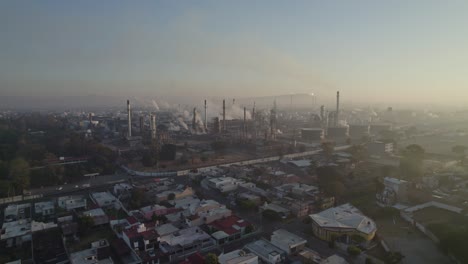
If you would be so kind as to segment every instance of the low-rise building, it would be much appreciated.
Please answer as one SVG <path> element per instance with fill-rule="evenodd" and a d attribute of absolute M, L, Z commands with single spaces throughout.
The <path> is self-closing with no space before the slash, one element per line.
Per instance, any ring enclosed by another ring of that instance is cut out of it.
<path fill-rule="evenodd" d="M 226 253 L 222 253 L 222 254 L 218 256 L 218 260 L 219 264 L 257 264 L 259 263 L 258 258 L 258 256 L 252 253 L 246 253 L 245 251 L 241 250 L 236 250 Z"/>
<path fill-rule="evenodd" d="M 280 217 L 285 218 L 291 214 L 291 210 L 284 207 L 278 204 L 274 203 L 268 203 L 266 201 L 264 205 L 260 207 L 260 209 L 262 212 L 266 210 L 270 210 L 276 212 Z"/>
<path fill-rule="evenodd" d="M 348 262 L 343 258 L 337 255 L 333 255 L 329 257 L 325 259 L 324 259 L 319 263 L 321 264 L 348 264 Z"/>
<path fill-rule="evenodd" d="M 362 212 L 358 209 L 350 204 L 344 204 L 339 206 L 328 209 L 319 213 L 310 215 L 312 222 L 312 227 L 314 235 L 323 240 L 330 241 L 334 239 L 339 239 L 345 242 L 349 241 L 349 238 L 355 235 L 359 236 L 368 241 L 373 239 L 377 230 L 377 227 L 374 221 L 362 214 Z"/>
<path fill-rule="evenodd" d="M 280 248 L 289 254 L 295 254 L 304 249 L 307 242 L 308 241 L 294 234 L 283 229 L 279 229 L 279 230 L 274 231 L 270 239 L 271 243 Z"/>
<path fill-rule="evenodd" d="M 220 219 L 208 224 L 208 227 L 212 233 L 212 237 L 216 239 L 218 246 L 223 244 L 234 240 L 239 239 L 249 231 L 251 232 L 253 227 L 250 223 L 234 215 L 232 215 L 225 218 Z M 248 230 L 249 225 L 251 230 Z"/>
<path fill-rule="evenodd" d="M 67 196 L 59 197 L 57 201 L 59 207 L 64 209 L 68 211 L 82 209 L 86 209 L 87 207 L 87 200 L 84 196 L 80 195 L 75 195 L 73 196 Z"/>
<path fill-rule="evenodd" d="M 113 264 L 114 262 L 111 257 L 110 251 L 110 247 L 108 242 L 106 239 L 94 242 L 91 244 L 91 248 L 81 251 L 75 252 L 70 254 L 70 260 L 71 264 Z"/>
<path fill-rule="evenodd" d="M 35 212 L 36 215 L 39 215 L 44 217 L 49 216 L 55 214 L 55 203 L 52 201 L 47 201 L 45 202 L 38 202 L 34 204 Z"/>
<path fill-rule="evenodd" d="M 6 241 L 6 247 L 8 248 L 12 247 L 21 246 L 24 242 L 31 241 L 31 224 L 30 220 L 26 219 L 19 220 L 10 222 L 5 222 L 3 223 L 0 235 L 0 240 Z"/>
<path fill-rule="evenodd" d="M 384 205 L 390 206 L 395 204 L 395 203 L 407 201 L 407 192 L 409 188 L 409 182 L 395 178 L 385 177 L 384 180 L 384 189 L 382 193 L 378 193 L 376 196 L 378 202 Z"/>
<path fill-rule="evenodd" d="M 172 234 L 180 230 L 180 229 L 169 223 L 168 224 L 164 224 L 156 227 L 155 229 L 157 233 L 161 236 L 164 236 Z"/>
<path fill-rule="evenodd" d="M 243 247 L 244 249 L 256 255 L 260 258 L 263 263 L 273 264 L 282 263 L 285 261 L 287 254 L 286 252 L 268 241 L 263 239 L 262 239 L 249 243 Z"/>
<path fill-rule="evenodd" d="M 93 209 L 83 212 L 82 215 L 85 216 L 91 217 L 93 220 L 93 226 L 98 226 L 105 225 L 109 223 L 109 218 L 102 208 L 95 208 L 97 209 Z"/>
<path fill-rule="evenodd" d="M 33 233 L 32 237 L 33 243 L 33 257 L 34 263 L 49 263 L 64 264 L 69 263 L 69 259 L 63 242 L 61 232 L 59 228 L 53 228 Z"/>
<path fill-rule="evenodd" d="M 242 187 L 251 188 L 255 187 L 255 184 L 248 182 L 246 182 L 243 180 L 230 177 L 220 177 L 218 178 L 212 178 L 207 181 L 208 186 L 221 192 L 229 192 L 235 190 L 239 187 L 241 186 Z"/>
<path fill-rule="evenodd" d="M 198 227 L 190 227 L 179 231 L 169 235 L 160 237 L 159 240 L 159 247 L 162 253 L 170 256 L 170 260 L 173 261 L 179 258 L 182 258 L 191 254 L 198 251 L 209 248 L 213 247 L 216 245 L 213 238 Z"/>
<path fill-rule="evenodd" d="M 98 192 L 96 193 L 92 193 L 90 196 L 92 201 L 98 205 L 99 207 L 106 208 L 112 208 L 119 209 L 121 208 L 120 203 L 119 204 L 117 198 L 108 192 Z"/>
<path fill-rule="evenodd" d="M 132 226 L 122 232 L 122 238 L 128 246 L 132 249 L 136 251 L 149 251 L 154 252 L 155 248 L 157 245 L 157 241 L 159 236 L 155 230 L 147 227 L 143 224 L 138 224 L 140 225 Z"/>
<path fill-rule="evenodd" d="M 9 204 L 4 210 L 4 222 L 9 222 L 18 220 L 27 219 L 31 218 L 31 206 L 30 202 L 25 204 Z"/>
<path fill-rule="evenodd" d="M 378 157 L 388 155 L 394 152 L 394 144 L 391 142 L 385 142 L 375 141 L 377 142 L 373 142 L 367 143 L 367 148 L 369 155 Z"/>

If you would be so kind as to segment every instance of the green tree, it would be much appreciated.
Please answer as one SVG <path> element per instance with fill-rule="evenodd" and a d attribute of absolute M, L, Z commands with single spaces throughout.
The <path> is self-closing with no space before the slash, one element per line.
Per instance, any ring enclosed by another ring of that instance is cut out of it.
<path fill-rule="evenodd" d="M 262 216 L 265 220 L 272 221 L 277 221 L 281 219 L 281 216 L 276 212 L 272 210 L 268 209 L 262 212 Z"/>
<path fill-rule="evenodd" d="M 253 232 L 254 229 L 252 225 L 248 225 L 245 229 L 245 234 L 249 234 L 249 233 Z"/>
<path fill-rule="evenodd" d="M 352 256 L 356 256 L 360 254 L 361 254 L 361 249 L 353 245 L 349 245 L 351 246 L 348 246 L 347 250 L 348 254 Z"/>
<path fill-rule="evenodd" d="M 78 223 L 79 221 L 79 228 L 81 233 L 87 233 L 94 225 L 94 221 L 92 217 L 90 216 L 84 215 L 80 217 Z"/>
<path fill-rule="evenodd" d="M 28 162 L 21 158 L 16 158 L 11 162 L 10 167 L 10 176 L 14 183 L 20 191 L 29 188 L 30 182 L 30 170 Z"/>
<path fill-rule="evenodd" d="M 170 193 L 168 196 L 168 200 L 174 200 L 176 196 L 175 193 Z"/>
<path fill-rule="evenodd" d="M 210 253 L 205 256 L 205 264 L 218 264 L 218 258 L 215 254 L 211 253 Z"/>

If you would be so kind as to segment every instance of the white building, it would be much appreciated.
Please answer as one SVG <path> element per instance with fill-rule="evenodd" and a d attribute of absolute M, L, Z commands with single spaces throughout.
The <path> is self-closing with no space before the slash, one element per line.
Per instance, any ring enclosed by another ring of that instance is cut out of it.
<path fill-rule="evenodd" d="M 57 201 L 59 207 L 60 207 L 68 211 L 74 210 L 77 209 L 86 209 L 87 207 L 87 199 L 83 196 L 79 195 L 75 195 L 77 196 L 69 196 L 59 197 Z"/>
<path fill-rule="evenodd" d="M 266 240 L 262 239 L 250 243 L 244 246 L 244 249 L 258 256 L 264 264 L 265 263 L 272 264 L 283 263 L 286 258 L 287 253 L 278 247 Z"/>
<path fill-rule="evenodd" d="M 44 202 L 38 202 L 34 204 L 35 212 L 35 214 L 46 216 L 53 215 L 55 212 L 55 203 L 52 201 L 48 201 Z"/>
<path fill-rule="evenodd" d="M 252 188 L 255 187 L 255 184 L 238 179 L 237 179 L 230 177 L 220 177 L 218 178 L 212 178 L 207 181 L 208 184 L 211 188 L 219 190 L 221 192 L 229 192 L 235 190 L 240 186 L 248 188 Z"/>
<path fill-rule="evenodd" d="M 227 253 L 222 253 L 222 254 L 218 256 L 218 260 L 219 264 L 257 264 L 259 263 L 258 258 L 258 256 L 252 253 L 246 253 L 245 251 L 241 250 L 237 250 Z"/>
<path fill-rule="evenodd" d="M 398 202 L 407 200 L 407 191 L 409 186 L 409 182 L 395 178 L 385 177 L 384 180 L 384 184 L 385 188 L 384 188 L 383 192 L 376 195 L 377 199 L 381 204 L 391 206 Z"/>
<path fill-rule="evenodd" d="M 106 254 L 97 254 L 99 249 L 102 253 L 104 248 L 109 248 L 109 243 L 105 240 L 102 240 L 91 243 L 91 248 L 81 251 L 75 252 L 70 254 L 70 260 L 71 264 L 112 264 L 114 263 L 111 257 Z"/>
<path fill-rule="evenodd" d="M 93 193 L 91 194 L 91 198 L 95 204 L 96 203 L 99 207 L 109 208 L 111 207 L 116 209 L 120 209 L 120 203 L 117 202 L 117 198 L 108 192 L 96 192 L 98 193 Z"/>
<path fill-rule="evenodd" d="M 297 253 L 303 249 L 304 249 L 307 242 L 308 241 L 294 234 L 283 229 L 279 229 L 279 230 L 274 231 L 270 239 L 271 243 L 280 248 L 289 254 L 293 254 Z"/>

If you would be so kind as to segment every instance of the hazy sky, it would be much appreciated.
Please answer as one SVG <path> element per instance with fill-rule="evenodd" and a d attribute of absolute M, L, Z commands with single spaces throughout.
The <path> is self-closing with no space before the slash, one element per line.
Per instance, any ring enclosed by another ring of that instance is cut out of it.
<path fill-rule="evenodd" d="M 254 96 L 311 92 L 333 95 L 338 88 L 348 100 L 363 101 L 368 100 L 413 101 L 468 102 L 468 1 L 430 0 L 354 1 L 272 1 L 239 1 L 94 1 L 43 1 L 2 0 L 0 4 L 0 95 L 80 95 L 97 94 L 106 95 L 167 96 L 171 95 Z"/>

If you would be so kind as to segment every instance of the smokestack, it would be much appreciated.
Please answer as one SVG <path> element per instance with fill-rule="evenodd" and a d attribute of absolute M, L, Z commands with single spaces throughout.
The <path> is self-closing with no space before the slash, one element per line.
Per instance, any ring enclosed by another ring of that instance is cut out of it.
<path fill-rule="evenodd" d="M 256 106 L 255 101 L 254 102 L 252 113 L 253 127 L 254 132 L 253 130 L 254 135 L 253 136 L 256 141 L 257 132 L 256 119 L 256 108 L 255 110 Z"/>
<path fill-rule="evenodd" d="M 144 130 L 144 116 L 141 115 L 139 118 L 140 133 L 143 134 Z"/>
<path fill-rule="evenodd" d="M 92 121 L 92 113 L 89 113 L 88 117 L 90 124 Z"/>
<path fill-rule="evenodd" d="M 208 129 L 207 124 L 207 102 L 208 101 L 204 100 L 204 121 L 205 131 L 207 132 Z"/>
<path fill-rule="evenodd" d="M 128 122 L 128 137 L 132 137 L 132 129 L 131 112 L 131 107 L 130 102 L 131 101 L 127 100 L 127 106 Z"/>
<path fill-rule="evenodd" d="M 225 105 L 225 100 L 223 100 L 223 121 L 222 128 L 222 132 L 225 132 L 226 128 L 226 114 L 225 116 L 226 112 Z"/>
<path fill-rule="evenodd" d="M 197 113 L 196 112 L 196 108 L 193 109 L 193 113 L 192 128 L 195 133 L 197 127 L 196 122 Z"/>
<path fill-rule="evenodd" d="M 338 124 L 339 118 L 339 114 L 340 106 L 339 108 L 340 101 L 339 103 L 340 97 L 340 93 L 341 92 L 337 91 L 336 100 L 336 109 L 335 118 L 334 122 L 336 127 Z"/>
<path fill-rule="evenodd" d="M 156 140 L 157 131 L 156 120 L 156 116 L 155 114 L 151 114 L 150 119 L 151 134 L 151 138 L 153 142 Z"/>
<path fill-rule="evenodd" d="M 246 107 L 244 107 L 244 113 L 243 128 L 243 133 L 245 138 L 247 137 L 246 124 Z"/>
<path fill-rule="evenodd" d="M 323 123 L 324 117 L 324 105 L 321 105 L 320 110 L 320 117 Z"/>

